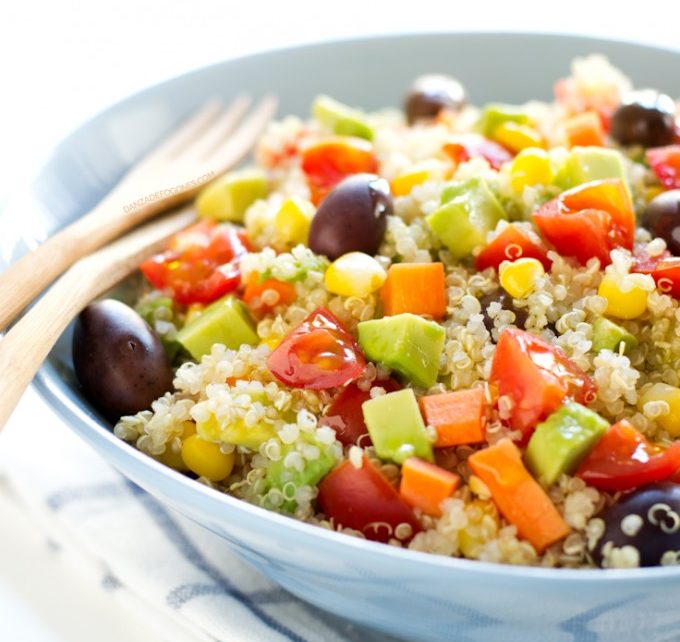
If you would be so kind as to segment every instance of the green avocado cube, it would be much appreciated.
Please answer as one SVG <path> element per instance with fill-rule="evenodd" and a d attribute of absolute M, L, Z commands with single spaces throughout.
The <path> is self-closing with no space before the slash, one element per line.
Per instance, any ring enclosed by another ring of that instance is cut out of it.
<path fill-rule="evenodd" d="M 609 426 L 608 422 L 594 412 L 575 402 L 568 402 L 552 414 L 543 422 L 538 425 L 530 440 L 525 453 L 525 462 L 532 473 L 544 486 L 549 487 L 559 479 L 560 475 L 573 473 L 607 430 Z"/>
<path fill-rule="evenodd" d="M 489 138 L 493 136 L 494 131 L 503 123 L 509 121 L 522 125 L 528 124 L 530 119 L 527 113 L 520 107 L 506 104 L 496 103 L 490 103 L 485 106 L 480 117 L 475 126 L 478 131 L 484 136 Z"/>
<path fill-rule="evenodd" d="M 340 135 L 360 137 L 371 141 L 374 135 L 373 130 L 367 122 L 364 114 L 326 95 L 319 95 L 312 104 L 312 116 L 335 134 Z"/>
<path fill-rule="evenodd" d="M 190 354 L 197 361 L 210 352 L 213 345 L 219 343 L 226 345 L 229 349 L 238 349 L 242 344 L 255 345 L 259 342 L 254 323 L 245 305 L 233 296 L 229 295 L 211 304 L 198 316 L 180 330 L 177 335 L 176 339 Z"/>
<path fill-rule="evenodd" d="M 245 169 L 228 173 L 218 178 L 203 189 L 199 194 L 196 200 L 197 211 L 200 217 L 213 219 L 221 221 L 243 222 L 245 213 L 254 202 L 267 196 L 268 192 L 268 182 L 266 174 L 258 169 Z"/>
<path fill-rule="evenodd" d="M 592 352 L 597 353 L 605 349 L 618 353 L 620 344 L 624 343 L 624 353 L 637 346 L 639 342 L 636 337 L 621 326 L 603 317 L 599 317 L 593 324 Z"/>
<path fill-rule="evenodd" d="M 557 183 L 565 189 L 577 186 L 591 181 L 617 178 L 622 179 L 627 185 L 627 176 L 622 156 L 618 150 L 594 146 L 588 147 L 575 147 L 571 149 L 564 165 L 557 174 Z"/>
<path fill-rule="evenodd" d="M 442 205 L 426 218 L 427 222 L 433 232 L 449 250 L 455 259 L 460 259 L 470 255 L 475 247 L 486 243 L 486 234 L 495 228 L 499 220 L 508 218 L 506 213 L 484 180 L 480 178 L 473 178 L 462 182 L 454 183 L 446 187 L 442 193 Z"/>
<path fill-rule="evenodd" d="M 375 320 L 365 321 L 358 324 L 358 342 L 368 359 L 381 363 L 400 374 L 416 385 L 425 388 L 431 387 L 437 380 L 440 356 L 444 348 L 445 336 L 445 329 L 436 322 L 426 320 L 409 312 Z"/>
<path fill-rule="evenodd" d="M 414 456 L 430 461 L 434 461 L 432 444 L 428 436 L 413 389 L 408 388 L 379 396 L 364 402 L 362 406 L 363 417 L 378 457 L 401 464 L 409 457 Z"/>

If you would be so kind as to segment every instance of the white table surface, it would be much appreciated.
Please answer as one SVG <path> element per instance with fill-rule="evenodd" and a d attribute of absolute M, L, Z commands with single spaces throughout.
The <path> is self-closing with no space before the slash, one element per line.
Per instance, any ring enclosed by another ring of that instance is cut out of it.
<path fill-rule="evenodd" d="M 677 21 L 671 18 L 679 13 L 675 0 L 623 3 L 611 1 L 573 0 L 567 3 L 490 0 L 484 3 L 465 3 L 453 0 L 382 1 L 348 0 L 332 4 L 321 0 L 175 2 L 171 0 L 119 0 L 115 2 L 22 0 L 0 9 L 0 79 L 2 83 L 0 117 L 0 205 L 7 193 L 27 180 L 54 143 L 96 111 L 147 85 L 209 63 L 253 51 L 304 42 L 383 32 L 467 30 L 539 31 L 564 32 L 610 37 L 678 48 Z M 137 613 L 122 617 L 101 594 L 86 590 L 90 580 L 76 564 L 51 549 L 48 534 L 37 529 L 28 516 L 3 493 L 0 469 L 0 629 L 0 640 L 23 642 L 154 642 L 168 639 L 163 633 L 150 630 Z M 7 447 L 9 456 L 24 457 L 28 453 L 12 452 L 11 431 L 25 430 L 34 422 L 48 421 L 65 431 L 33 391 L 28 391 L 0 440 L 0 448 Z"/>

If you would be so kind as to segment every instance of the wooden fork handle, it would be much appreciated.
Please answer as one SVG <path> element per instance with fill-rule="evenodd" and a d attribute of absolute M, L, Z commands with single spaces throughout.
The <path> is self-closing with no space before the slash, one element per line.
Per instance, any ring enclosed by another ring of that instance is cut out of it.
<path fill-rule="evenodd" d="M 0 340 L 0 431 L 40 366 L 66 327 L 88 303 L 108 290 L 136 269 L 143 260 L 161 248 L 168 238 L 196 220 L 194 210 L 186 208 L 143 227 L 129 235 L 75 263 Z"/>

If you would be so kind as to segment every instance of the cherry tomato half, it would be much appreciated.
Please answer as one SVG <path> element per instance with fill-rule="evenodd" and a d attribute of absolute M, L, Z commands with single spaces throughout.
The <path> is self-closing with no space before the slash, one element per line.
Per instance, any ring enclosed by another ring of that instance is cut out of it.
<path fill-rule="evenodd" d="M 636 252 L 635 257 L 635 261 L 632 271 L 651 275 L 660 291 L 676 298 L 680 298 L 680 257 L 673 257 L 667 252 L 658 257 L 650 257 L 644 252 Z"/>
<path fill-rule="evenodd" d="M 680 145 L 676 144 L 668 146 L 650 149 L 646 153 L 646 157 L 649 164 L 663 186 L 667 189 L 675 189 L 680 188 Z"/>

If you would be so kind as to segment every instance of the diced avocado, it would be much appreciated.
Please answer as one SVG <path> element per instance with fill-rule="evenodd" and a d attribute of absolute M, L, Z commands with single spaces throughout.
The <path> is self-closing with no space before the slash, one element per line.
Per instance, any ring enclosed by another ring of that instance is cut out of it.
<path fill-rule="evenodd" d="M 259 342 L 254 323 L 245 305 L 233 296 L 229 295 L 211 304 L 199 315 L 178 332 L 176 339 L 191 355 L 198 362 L 204 355 L 209 354 L 213 345 L 219 343 L 226 345 L 229 349 L 238 349 L 242 344 L 255 345 Z"/>
<path fill-rule="evenodd" d="M 594 146 L 589 147 L 575 147 L 570 150 L 565 163 L 558 173 L 557 180 L 558 184 L 566 189 L 592 181 L 616 178 L 622 179 L 627 185 L 627 176 L 621 153 L 617 150 Z"/>
<path fill-rule="evenodd" d="M 203 439 L 214 442 L 220 441 L 225 444 L 232 444 L 248 448 L 256 451 L 262 443 L 276 436 L 275 430 L 272 424 L 264 422 L 260 422 L 248 427 L 242 419 L 222 423 L 212 414 L 206 421 L 198 422 L 196 428 L 198 435 Z"/>
<path fill-rule="evenodd" d="M 639 344 L 637 338 L 621 326 L 603 317 L 599 317 L 593 324 L 592 352 L 597 353 L 605 349 L 611 350 L 613 352 L 618 352 L 620 344 L 624 342 L 624 352 L 628 351 Z"/>
<path fill-rule="evenodd" d="M 552 414 L 543 422 L 538 425 L 529 442 L 525 455 L 526 464 L 533 474 L 544 486 L 549 487 L 557 481 L 562 473 L 571 475 L 609 427 L 608 422 L 594 412 L 575 402 L 568 402 Z"/>
<path fill-rule="evenodd" d="M 377 455 L 382 459 L 402 464 L 408 457 L 415 456 L 430 461 L 434 461 L 432 444 L 428 436 L 413 389 L 408 388 L 369 399 L 362 404 L 363 416 Z"/>
<path fill-rule="evenodd" d="M 496 227 L 499 220 L 508 218 L 506 213 L 484 180 L 479 178 L 473 178 L 462 182 L 454 183 L 446 187 L 442 193 L 442 205 L 427 217 L 428 225 L 456 259 L 460 259 L 470 254 L 475 247 L 485 243 L 487 233 Z"/>
<path fill-rule="evenodd" d="M 368 359 L 381 363 L 402 375 L 419 387 L 429 388 L 436 382 L 438 373 L 440 356 L 444 347 L 445 329 L 434 321 L 428 321 L 419 316 L 408 313 L 404 313 L 380 319 L 358 323 L 358 341 Z"/>
<path fill-rule="evenodd" d="M 496 103 L 490 103 L 485 106 L 479 119 L 476 125 L 476 129 L 487 138 L 491 138 L 497 127 L 505 122 L 510 121 L 522 125 L 528 124 L 530 119 L 526 112 L 520 107 L 506 104 Z"/>
<path fill-rule="evenodd" d="M 366 121 L 364 114 L 326 95 L 320 95 L 314 101 L 312 105 L 312 116 L 321 123 L 327 127 L 334 133 L 338 135 L 354 136 L 371 140 L 373 139 L 373 130 Z"/>
<path fill-rule="evenodd" d="M 215 180 L 201 191 L 196 200 L 196 205 L 200 218 L 210 218 L 222 221 L 242 222 L 246 211 L 255 201 L 266 197 L 268 193 L 268 181 L 264 172 L 257 169 L 246 169 L 228 173 Z"/>

